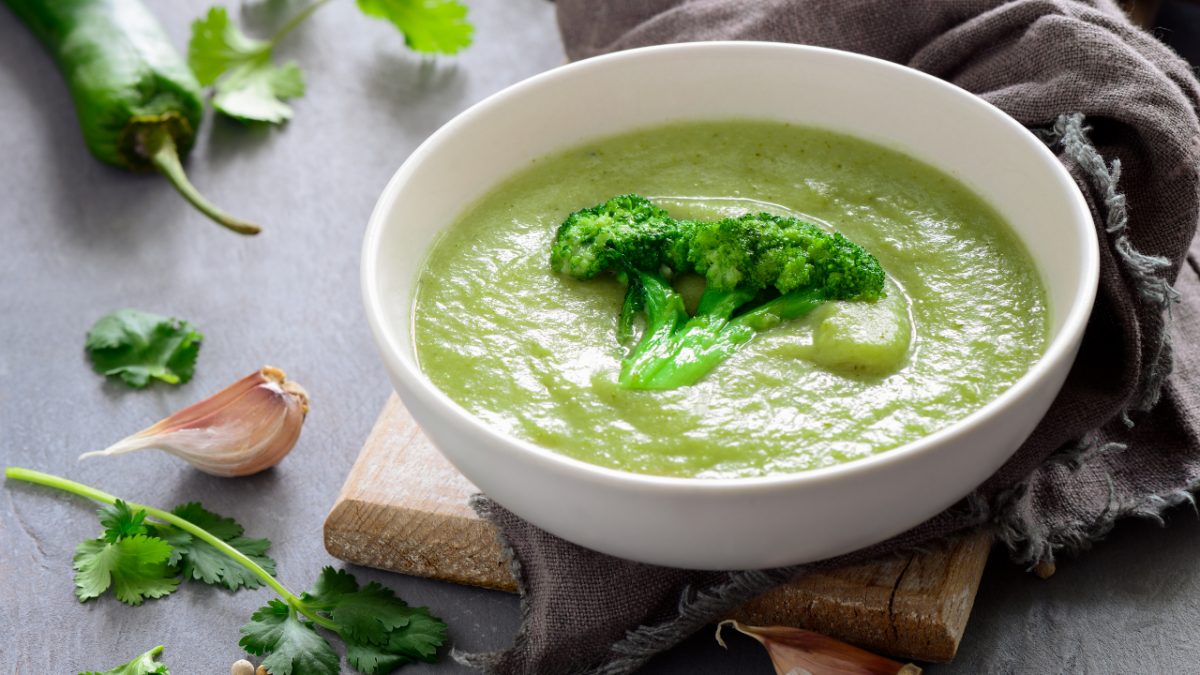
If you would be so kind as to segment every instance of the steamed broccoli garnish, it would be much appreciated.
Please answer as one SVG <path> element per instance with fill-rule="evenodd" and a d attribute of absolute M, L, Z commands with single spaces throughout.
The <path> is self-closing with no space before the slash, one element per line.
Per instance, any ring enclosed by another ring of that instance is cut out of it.
<path fill-rule="evenodd" d="M 673 243 L 681 240 L 679 229 L 680 222 L 670 218 L 665 211 L 636 195 L 626 195 L 611 199 L 603 204 L 571 214 L 560 228 L 551 252 L 551 265 L 556 271 L 583 280 L 590 279 L 603 272 L 628 267 L 636 269 L 657 270 L 669 261 L 681 262 L 686 258 L 671 258 Z"/>
<path fill-rule="evenodd" d="M 623 343 L 630 339 L 636 313 L 644 312 L 648 324 L 641 340 L 623 361 L 619 385 L 640 389 L 671 389 L 693 384 L 762 330 L 804 315 L 829 300 L 872 300 L 883 296 L 884 274 L 876 258 L 840 234 L 832 234 L 796 219 L 758 213 L 713 222 L 676 220 L 644 198 L 632 194 L 613 198 L 598 206 L 571 214 L 559 229 L 549 257 L 552 269 L 583 281 L 611 271 L 628 286 L 618 328 L 618 339 Z M 707 283 L 694 318 L 688 316 L 682 299 L 666 278 L 679 273 L 703 274 Z"/>

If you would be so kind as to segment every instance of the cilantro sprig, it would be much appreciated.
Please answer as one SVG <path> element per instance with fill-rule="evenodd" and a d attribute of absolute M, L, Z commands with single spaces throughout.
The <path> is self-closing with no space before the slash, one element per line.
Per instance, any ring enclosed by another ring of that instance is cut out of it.
<path fill-rule="evenodd" d="M 372 582 L 360 589 L 354 577 L 346 572 L 325 567 L 311 589 L 291 602 L 271 601 L 253 614 L 251 622 L 240 628 L 244 636 L 239 643 L 254 655 L 270 654 L 262 663 L 272 674 L 337 673 L 338 657 L 328 643 L 314 631 L 314 622 L 337 633 L 347 645 L 347 657 L 353 668 L 369 675 L 388 672 L 402 665 L 419 660 L 433 664 L 437 647 L 443 643 L 446 623 L 430 615 L 428 608 L 411 608 L 390 590 Z"/>
<path fill-rule="evenodd" d="M 267 40 L 252 38 L 246 35 L 230 20 L 225 7 L 213 6 L 205 18 L 194 21 L 188 49 L 188 63 L 202 86 L 214 86 L 211 106 L 220 112 L 243 121 L 279 124 L 291 118 L 293 111 L 284 101 L 305 94 L 304 73 L 294 60 L 277 67 L 272 60 L 272 51 L 284 36 L 329 0 L 317 0 L 301 10 Z M 417 52 L 455 54 L 471 44 L 474 28 L 466 19 L 467 7 L 456 0 L 356 0 L 360 10 L 366 15 L 389 21 L 403 34 L 407 46 Z"/>
<path fill-rule="evenodd" d="M 257 588 L 261 581 L 246 567 L 228 558 L 213 546 L 170 524 L 146 523 L 146 510 L 135 510 L 125 502 L 117 499 L 113 504 L 102 506 L 98 511 L 101 523 L 107 529 L 97 538 L 84 541 L 76 547 L 77 554 L 74 558 L 76 593 L 82 602 L 100 596 L 111 587 L 119 601 L 136 606 L 148 598 L 158 598 L 174 592 L 180 582 L 178 575 L 210 584 L 221 584 L 234 591 L 240 587 Z M 248 557 L 270 574 L 275 574 L 274 561 L 264 555 L 271 542 L 265 539 L 250 539 L 242 536 L 243 528 L 232 520 L 207 511 L 197 502 L 175 507 L 171 514 L 206 529 L 214 536 Z"/>
<path fill-rule="evenodd" d="M 155 661 L 154 657 L 161 653 L 165 647 L 160 645 L 125 664 L 101 673 L 89 671 L 79 675 L 170 675 L 167 665 L 161 662 Z"/>
<path fill-rule="evenodd" d="M 211 7 L 206 18 L 193 22 L 188 54 L 189 65 L 202 86 L 214 85 L 214 95 L 210 103 L 217 111 L 244 121 L 258 121 L 278 124 L 290 119 L 293 111 L 283 100 L 303 95 L 305 88 L 303 73 L 294 60 L 277 67 L 271 60 L 271 52 L 283 36 L 328 0 L 321 0 L 309 6 L 286 24 L 268 40 L 250 38 L 231 22 L 224 7 Z"/>
<path fill-rule="evenodd" d="M 146 597 L 159 597 L 171 592 L 179 582 L 174 576 L 181 567 L 186 577 L 237 588 L 239 583 L 252 587 L 240 567 L 280 596 L 252 614 L 251 621 L 242 627 L 240 644 L 251 654 L 267 657 L 261 663 L 271 675 L 334 675 L 339 672 L 339 658 L 317 627 L 336 633 L 347 645 L 347 659 L 353 668 L 367 675 L 380 675 L 412 661 L 434 662 L 437 648 L 443 644 L 447 625 L 423 607 L 410 607 L 387 588 L 373 582 L 361 587 L 352 575 L 326 566 L 310 589 L 298 596 L 285 589 L 273 576 L 274 563 L 261 555 L 269 541 L 244 539 L 241 527 L 190 502 L 169 512 L 130 502 L 66 479 L 26 469 L 7 468 L 5 476 L 71 492 L 106 504 L 99 511 L 106 530 L 99 538 L 82 543 L 76 561 L 78 593 L 85 601 L 112 586 L 120 600 L 136 606 Z M 129 675 L 141 675 L 141 671 L 129 671 Z"/>
<path fill-rule="evenodd" d="M 425 53 L 455 54 L 472 44 L 474 28 L 466 19 L 468 8 L 456 0 L 357 0 L 358 6 L 364 14 L 389 21 L 404 35 L 406 45 L 415 51 Z"/>
<path fill-rule="evenodd" d="M 95 371 L 108 376 L 118 376 L 131 387 L 140 389 L 146 386 L 152 377 L 173 384 L 185 383 L 192 378 L 195 363 L 203 336 L 188 322 L 152 313 L 127 308 L 117 310 L 99 319 L 88 331 L 85 348 L 89 353 Z"/>

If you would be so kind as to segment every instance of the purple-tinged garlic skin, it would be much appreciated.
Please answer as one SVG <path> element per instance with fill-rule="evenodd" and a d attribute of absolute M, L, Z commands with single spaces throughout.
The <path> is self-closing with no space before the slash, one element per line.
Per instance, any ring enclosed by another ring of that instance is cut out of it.
<path fill-rule="evenodd" d="M 766 648 L 778 675 L 791 675 L 803 673 L 809 675 L 921 675 L 922 669 L 912 664 L 902 664 L 815 632 L 788 626 L 747 626 L 734 620 L 726 620 L 718 624 L 716 639 L 721 646 L 726 646 L 720 635 L 722 626 L 731 625 L 737 630 L 757 640 Z"/>
<path fill-rule="evenodd" d="M 298 438 L 309 407 L 309 397 L 303 386 L 287 380 L 283 370 L 266 366 L 202 401 L 181 410 L 150 427 L 124 439 L 104 450 L 82 454 L 79 459 L 100 455 L 115 455 L 148 448 L 160 449 L 183 459 L 205 473 L 225 477 L 250 475 L 274 465 L 290 452 Z"/>

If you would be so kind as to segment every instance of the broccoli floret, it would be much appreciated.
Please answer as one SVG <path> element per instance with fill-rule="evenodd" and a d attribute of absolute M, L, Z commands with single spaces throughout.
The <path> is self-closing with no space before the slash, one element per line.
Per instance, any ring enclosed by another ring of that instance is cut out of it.
<path fill-rule="evenodd" d="M 600 205 L 571 214 L 560 227 L 551 250 L 551 267 L 557 271 L 579 279 L 586 280 L 606 271 L 618 271 L 628 266 L 638 269 L 658 270 L 666 261 L 661 256 L 678 237 L 678 222 L 670 218 L 665 210 L 658 208 L 642 197 L 630 194 L 613 198 Z"/>
<path fill-rule="evenodd" d="M 875 299 L 882 293 L 884 276 L 877 260 L 859 246 L 838 233 L 830 234 L 813 225 L 796 219 L 761 213 L 725 219 L 715 222 L 681 221 L 677 227 L 688 240 L 688 258 L 691 268 L 677 271 L 692 271 L 705 276 L 708 286 L 722 291 L 748 287 L 758 289 L 774 287 L 783 295 L 803 287 L 818 286 L 826 289 L 828 299 Z"/>
<path fill-rule="evenodd" d="M 636 389 L 671 389 L 693 384 L 751 339 L 755 333 L 804 315 L 829 300 L 873 300 L 884 296 L 884 274 L 876 258 L 838 233 L 831 234 L 800 220 L 761 213 L 711 222 L 676 220 L 644 198 L 632 194 L 617 197 L 595 207 L 571 214 L 559 229 L 551 251 L 550 264 L 556 271 L 585 281 L 610 270 L 629 285 L 616 333 L 622 344 L 630 339 L 636 314 L 643 311 L 648 322 L 643 337 L 623 361 L 619 384 Z M 695 316 L 689 318 L 682 300 L 663 275 L 691 272 L 705 276 L 707 284 Z"/>

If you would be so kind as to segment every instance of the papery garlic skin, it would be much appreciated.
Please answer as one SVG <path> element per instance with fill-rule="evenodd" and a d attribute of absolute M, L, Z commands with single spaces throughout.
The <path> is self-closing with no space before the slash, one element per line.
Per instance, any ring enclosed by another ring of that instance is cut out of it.
<path fill-rule="evenodd" d="M 82 454 L 79 459 L 101 455 L 114 455 L 150 448 L 159 449 L 181 458 L 200 470 L 213 475 L 226 477 L 250 475 L 274 465 L 290 452 L 298 438 L 309 407 L 308 393 L 299 384 L 287 381 L 284 371 L 267 366 L 202 401 L 179 411 L 145 430 L 124 439 L 103 450 Z"/>
<path fill-rule="evenodd" d="M 716 636 L 717 641 L 722 647 L 726 646 L 721 636 L 721 628 L 729 624 L 740 632 L 757 640 L 766 648 L 778 675 L 921 675 L 922 669 L 912 664 L 902 664 L 815 632 L 787 626 L 747 626 L 735 620 L 725 620 L 718 624 Z"/>

